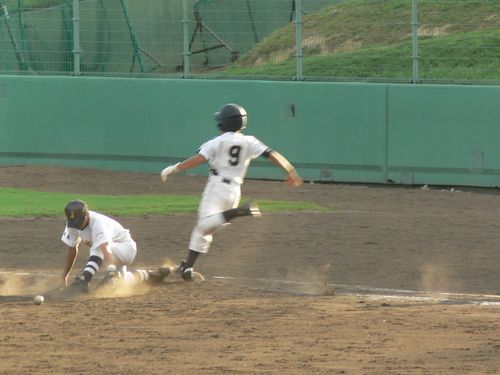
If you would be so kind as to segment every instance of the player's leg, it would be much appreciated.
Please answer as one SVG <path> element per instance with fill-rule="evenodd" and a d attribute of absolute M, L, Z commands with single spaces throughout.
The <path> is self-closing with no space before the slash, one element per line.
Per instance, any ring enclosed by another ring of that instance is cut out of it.
<path fill-rule="evenodd" d="M 125 241 L 119 242 L 110 242 L 108 245 L 111 251 L 113 258 L 118 266 L 125 265 L 127 266 L 132 264 L 137 254 L 137 245 L 135 241 L 131 239 Z"/>
<path fill-rule="evenodd" d="M 217 190 L 216 184 L 207 184 L 204 190 L 198 211 L 198 221 L 191 234 L 188 250 L 188 254 L 186 259 L 182 261 L 177 270 L 181 275 L 184 280 L 188 281 L 192 279 L 193 267 L 200 253 L 207 253 L 213 240 L 212 232 L 215 232 L 224 222 L 220 212 L 232 204 L 231 197 L 233 201 L 236 196 L 232 191 L 228 194 L 224 194 Z M 214 216 L 213 222 L 204 224 L 206 217 Z"/>
<path fill-rule="evenodd" d="M 89 257 L 85 266 L 81 274 L 76 277 L 74 281 L 69 287 L 72 290 L 78 292 L 89 292 L 89 284 L 92 279 L 99 270 L 102 265 L 103 261 L 102 252 L 99 256 L 98 252 L 94 252 L 90 251 Z"/>
<path fill-rule="evenodd" d="M 157 283 L 162 281 L 170 274 L 170 268 L 166 267 L 160 267 L 153 270 L 131 269 L 130 270 L 126 267 L 131 265 L 135 259 L 137 252 L 137 244 L 131 239 L 127 241 L 116 243 L 112 243 L 110 246 L 113 256 L 117 263 L 121 268 L 117 274 L 117 276 L 125 282 L 125 283 L 130 285 L 144 282 L 153 283 Z M 115 276 L 114 274 L 110 274 L 111 277 Z M 108 273 L 110 268 L 108 265 Z"/>
<path fill-rule="evenodd" d="M 222 228 L 235 218 L 246 216 L 260 217 L 261 213 L 258 207 L 255 203 L 246 203 L 239 205 L 241 194 L 240 186 L 229 186 L 225 184 L 219 184 L 215 187 L 207 192 L 211 194 L 204 193 L 200 206 L 197 226 L 197 230 L 203 235 L 213 234 Z"/>
<path fill-rule="evenodd" d="M 262 216 L 260 210 L 256 204 L 252 202 L 248 202 L 237 207 L 223 211 L 222 214 L 226 222 L 228 222 L 237 217 L 249 216 L 258 217 Z"/>
<path fill-rule="evenodd" d="M 241 191 L 239 186 L 233 186 L 218 183 L 220 184 L 212 184 L 204 191 L 198 213 L 198 221 L 194 231 L 193 235 L 203 236 L 212 235 L 229 223 L 229 221 L 238 216 L 243 216 L 245 210 L 238 210 L 237 206 L 240 200 Z M 203 253 L 208 251 L 211 241 L 202 249 L 193 249 Z M 211 238 L 206 238 L 210 240 Z"/>
<path fill-rule="evenodd" d="M 139 269 L 135 269 L 127 270 L 124 274 L 123 278 L 126 284 L 131 285 L 143 283 L 155 284 L 160 283 L 171 273 L 170 267 L 162 267 L 164 266 L 149 270 Z"/>
<path fill-rule="evenodd" d="M 85 267 L 83 271 L 82 276 L 86 283 L 88 284 L 99 270 L 102 265 L 103 261 L 103 258 L 95 254 L 90 254 Z"/>
<path fill-rule="evenodd" d="M 241 215 L 233 215 L 225 216 L 226 212 L 232 210 L 238 210 L 234 208 L 238 205 L 241 194 L 239 186 L 232 186 L 220 184 L 209 184 L 204 190 L 198 213 L 198 221 L 191 234 L 187 259 L 182 261 L 178 269 L 181 275 L 184 280 L 191 280 L 194 264 L 200 253 L 207 253 L 213 240 L 213 234 L 229 223 L 233 218 Z"/>
<path fill-rule="evenodd" d="M 228 225 L 231 220 L 237 217 L 248 216 L 260 217 L 260 212 L 256 205 L 247 204 L 215 213 L 209 216 L 203 217 L 199 219 L 197 224 L 192 232 L 189 244 L 189 251 L 186 260 L 182 261 L 178 269 L 181 275 L 184 280 L 191 280 L 192 278 L 193 266 L 200 253 L 207 253 L 213 241 L 213 234 L 224 227 L 226 225 Z"/>
<path fill-rule="evenodd" d="M 108 246 L 111 251 L 114 262 L 115 263 L 107 265 L 107 269 L 106 272 L 108 277 L 115 277 L 118 273 L 116 264 L 129 264 L 135 257 L 137 251 L 135 241 L 131 241 L 124 244 L 112 243 L 114 242 L 108 243 Z M 88 284 L 98 272 L 103 264 L 104 257 L 102 251 L 99 246 L 93 246 L 89 251 L 89 258 L 80 278 Z"/>
<path fill-rule="evenodd" d="M 135 242 L 131 239 L 121 242 L 109 242 L 108 247 L 111 252 L 113 259 L 113 263 L 107 265 L 104 277 L 96 288 L 100 288 L 112 286 L 116 287 L 120 281 L 124 280 L 126 275 L 126 266 L 130 265 L 134 260 L 137 253 L 137 246 Z M 95 252 L 101 251 L 98 247 Z"/>
<path fill-rule="evenodd" d="M 188 255 L 186 259 L 187 260 L 183 260 L 177 270 L 181 275 L 182 278 L 186 281 L 192 280 L 193 268 L 197 258 L 202 253 L 207 253 L 211 244 L 213 240 L 213 236 L 211 234 L 205 235 L 202 234 L 197 225 L 193 230 L 190 240 L 189 247 Z"/>

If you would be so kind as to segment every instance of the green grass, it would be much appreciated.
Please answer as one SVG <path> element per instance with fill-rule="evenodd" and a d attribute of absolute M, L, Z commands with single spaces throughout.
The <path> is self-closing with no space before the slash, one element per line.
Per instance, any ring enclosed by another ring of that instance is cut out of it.
<path fill-rule="evenodd" d="M 167 214 L 193 212 L 197 211 L 200 197 L 187 195 L 125 195 L 121 196 L 78 194 L 43 192 L 22 189 L 0 188 L 0 217 L 48 217 L 63 216 L 66 203 L 71 200 L 81 199 L 87 202 L 90 209 L 112 215 L 129 216 L 136 216 L 152 214 Z M 264 200 L 257 200 L 263 212 L 268 212 L 312 210 L 317 211 L 326 211 L 330 209 L 312 203 L 306 202 L 295 202 Z"/>
<path fill-rule="evenodd" d="M 310 78 L 391 78 L 412 79 L 411 0 L 353 0 L 328 7 L 318 12 L 303 17 L 303 75 Z M 446 1 L 420 1 L 418 7 L 420 66 L 420 78 L 431 80 L 474 80 L 500 81 L 499 55 L 500 37 L 500 18 L 494 15 L 500 14 L 500 1 L 490 0 L 450 0 Z M 276 31 L 262 41 L 233 65 L 216 74 L 245 78 L 271 77 L 288 79 L 295 76 L 295 25 L 291 23 L 285 27 Z"/>

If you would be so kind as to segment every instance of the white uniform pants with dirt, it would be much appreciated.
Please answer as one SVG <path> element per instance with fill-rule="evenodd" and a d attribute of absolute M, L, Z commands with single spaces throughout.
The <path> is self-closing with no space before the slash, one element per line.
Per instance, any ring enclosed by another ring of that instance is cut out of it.
<path fill-rule="evenodd" d="M 126 265 L 132 264 L 136 256 L 137 252 L 137 246 L 135 241 L 131 239 L 119 242 L 111 242 L 107 244 L 110 249 L 117 266 Z M 100 257 L 104 259 L 102 251 L 99 247 L 92 247 L 90 250 L 90 256 L 95 255 Z"/>
<path fill-rule="evenodd" d="M 189 249 L 202 253 L 207 253 L 213 240 L 213 234 L 219 230 L 225 225 L 230 224 L 225 221 L 222 211 L 237 207 L 239 203 L 241 195 L 240 185 L 235 183 L 224 183 L 216 176 L 211 177 L 204 190 L 200 204 L 198 214 L 198 222 L 192 232 L 189 245 Z"/>

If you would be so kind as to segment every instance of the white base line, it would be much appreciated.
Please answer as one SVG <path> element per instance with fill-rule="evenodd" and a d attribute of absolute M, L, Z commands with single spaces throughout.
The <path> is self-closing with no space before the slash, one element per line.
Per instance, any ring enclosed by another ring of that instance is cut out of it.
<path fill-rule="evenodd" d="M 495 306 L 500 307 L 500 295 L 477 294 L 463 293 L 437 292 L 430 292 L 414 290 L 383 288 L 370 287 L 358 285 L 354 285 L 325 283 L 323 286 L 334 288 L 341 291 L 338 295 L 357 296 L 364 296 L 373 299 L 383 299 L 413 301 L 428 301 L 454 304 L 472 304 L 484 306 Z M 286 285 L 319 286 L 319 283 L 277 279 L 257 278 L 243 278 L 219 276 L 213 276 L 212 279 L 227 280 L 243 280 L 265 283 L 285 284 Z"/>
<path fill-rule="evenodd" d="M 411 301 L 425 301 L 455 304 L 472 304 L 484 306 L 496 306 L 500 307 L 500 295 L 477 294 L 463 293 L 437 292 L 430 292 L 414 290 L 383 288 L 370 287 L 358 285 L 339 284 L 329 283 L 321 284 L 312 282 L 277 279 L 259 278 L 232 277 L 226 276 L 209 276 L 210 279 L 223 280 L 237 280 L 253 282 L 268 283 L 317 287 L 319 286 L 335 288 L 338 295 L 357 296 L 364 296 L 373 299 L 383 299 Z M 6 275 L 26 277 L 30 276 L 35 278 L 52 277 L 58 275 L 54 273 L 38 272 L 16 272 L 0 271 L 0 275 Z"/>

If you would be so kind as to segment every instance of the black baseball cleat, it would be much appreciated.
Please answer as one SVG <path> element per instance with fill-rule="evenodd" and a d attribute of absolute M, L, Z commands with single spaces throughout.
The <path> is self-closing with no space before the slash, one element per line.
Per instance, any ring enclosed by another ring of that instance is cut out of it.
<path fill-rule="evenodd" d="M 188 267 L 186 263 L 186 261 L 182 261 L 180 265 L 177 269 L 177 273 L 178 271 L 181 275 L 181 276 L 184 281 L 191 281 L 193 280 L 192 275 L 193 271 L 193 267 Z"/>
<path fill-rule="evenodd" d="M 68 291 L 79 293 L 88 293 L 89 291 L 89 287 L 88 283 L 83 276 L 84 275 L 80 275 L 75 278 L 75 279 L 67 288 Z"/>
<path fill-rule="evenodd" d="M 249 202 L 245 204 L 245 205 L 248 210 L 250 216 L 255 217 L 260 217 L 262 216 L 261 212 L 259 208 L 255 202 Z"/>
<path fill-rule="evenodd" d="M 183 279 L 185 281 L 192 281 L 193 279 L 192 272 L 193 274 L 193 268 L 191 267 L 187 268 L 181 273 L 182 280 Z"/>
<path fill-rule="evenodd" d="M 148 281 L 151 283 L 160 283 L 169 275 L 171 271 L 169 267 L 160 267 L 154 270 L 148 270 L 147 272 L 149 277 Z"/>
<path fill-rule="evenodd" d="M 236 208 L 237 212 L 237 216 L 244 216 L 261 217 L 261 212 L 256 203 L 254 202 L 249 202 L 242 204 Z"/>

